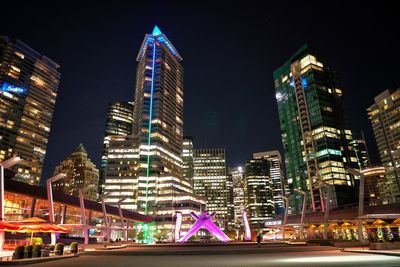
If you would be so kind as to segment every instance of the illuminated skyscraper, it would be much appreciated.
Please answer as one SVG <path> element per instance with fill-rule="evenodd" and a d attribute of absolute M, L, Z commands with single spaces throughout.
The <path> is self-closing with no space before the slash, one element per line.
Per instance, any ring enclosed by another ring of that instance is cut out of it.
<path fill-rule="evenodd" d="M 384 167 L 386 167 L 386 175 L 389 192 L 388 193 L 391 197 L 390 202 L 400 202 L 400 88 L 395 90 L 386 90 L 377 96 L 373 105 L 368 108 L 369 119 L 371 120 L 372 125 L 381 160 Z"/>
<path fill-rule="evenodd" d="M 54 175 L 61 173 L 65 173 L 66 177 L 55 182 L 53 182 L 53 187 L 55 191 L 60 191 L 66 194 L 77 196 L 79 195 L 79 189 L 85 187 L 89 185 L 94 185 L 86 191 L 84 191 L 84 198 L 91 200 L 96 200 L 97 196 L 97 190 L 99 175 L 99 171 L 89 158 L 87 153 L 82 144 L 79 144 L 77 148 L 64 160 L 57 166 L 54 171 Z"/>
<path fill-rule="evenodd" d="M 138 173 L 137 172 L 139 160 L 139 150 L 137 146 L 137 137 L 130 135 L 121 135 L 123 136 L 112 135 L 108 140 L 108 153 L 106 165 L 106 175 L 104 185 L 104 194 L 108 194 L 104 201 L 111 205 L 116 205 L 122 200 L 121 208 L 132 210 L 137 210 L 138 181 L 137 177 Z"/>
<path fill-rule="evenodd" d="M 243 181 L 244 177 L 242 176 L 244 175 L 242 167 L 237 167 L 235 168 L 228 168 L 228 175 L 232 176 L 233 192 L 233 198 L 234 214 L 234 218 L 235 226 L 238 228 L 242 223 L 242 216 L 244 208 L 244 196 L 243 185 L 244 187 Z"/>
<path fill-rule="evenodd" d="M 190 179 L 182 175 L 183 115 L 183 68 L 181 64 L 182 58 L 165 34 L 156 26 L 151 34 L 146 34 L 137 57 L 138 64 L 137 68 L 134 113 L 133 135 L 137 136 L 137 141 L 139 156 L 138 163 L 138 185 L 137 210 L 143 214 L 156 216 L 158 230 L 172 231 L 175 212 L 180 211 L 183 217 L 182 230 L 188 229 L 191 222 L 190 211 L 200 211 L 201 202 L 193 194 L 193 190 Z"/>
<path fill-rule="evenodd" d="M 193 166 L 193 141 L 192 137 L 187 137 L 186 135 L 183 140 L 183 150 L 182 154 L 183 166 L 183 178 L 191 182 L 192 188 L 193 186 L 193 177 L 194 173 Z"/>
<path fill-rule="evenodd" d="M 362 169 L 367 168 L 371 166 L 371 162 L 370 161 L 368 152 L 366 142 L 364 138 L 363 134 L 361 134 L 361 137 L 354 138 L 350 143 L 353 147 L 357 157 L 359 169 Z"/>
<path fill-rule="evenodd" d="M 0 162 L 15 155 L 20 156 L 23 160 L 21 163 L 14 166 L 13 170 L 16 174 L 14 178 L 21 181 L 31 184 L 39 184 L 42 172 L 51 125 L 60 77 L 59 68 L 60 66 L 45 56 L 41 55 L 20 41 L 3 36 L 0 36 Z"/>
<path fill-rule="evenodd" d="M 103 145 L 103 153 L 101 161 L 99 183 L 99 195 L 102 195 L 103 190 L 106 176 L 107 161 L 109 148 L 109 144 L 112 137 L 117 136 L 124 136 L 128 135 L 132 133 L 133 117 L 133 104 L 134 103 L 130 102 L 119 101 L 110 103 L 107 110 L 106 125 L 104 138 Z"/>
<path fill-rule="evenodd" d="M 285 205 L 284 200 L 281 196 L 285 196 L 285 184 L 282 165 L 282 159 L 279 151 L 275 150 L 273 151 L 269 151 L 256 153 L 252 154 L 254 159 L 258 159 L 262 158 L 269 161 L 269 172 L 272 184 L 273 201 L 275 209 L 275 214 L 284 214 Z"/>
<path fill-rule="evenodd" d="M 356 187 L 358 182 L 353 176 L 346 173 L 346 168 L 358 168 L 358 163 L 354 149 L 350 144 L 352 140 L 352 133 L 349 128 L 344 112 L 342 97 L 342 90 L 338 84 L 335 73 L 324 65 L 310 47 L 305 45 L 297 52 L 282 66 L 273 73 L 275 85 L 285 157 L 287 180 L 291 190 L 298 188 L 308 192 L 307 204 L 308 210 L 315 211 L 324 210 L 323 193 L 328 187 L 323 185 L 322 181 L 330 184 L 329 189 L 332 193 L 332 207 L 356 202 Z M 300 205 L 302 196 L 293 192 L 290 206 L 297 212 L 301 209 Z"/>
<path fill-rule="evenodd" d="M 260 157 L 256 159 L 254 158 L 246 162 L 245 169 L 244 185 L 245 207 L 249 217 L 249 222 L 252 229 L 260 229 L 264 228 L 264 222 L 274 216 L 275 212 L 273 197 L 273 185 L 271 175 L 271 166 L 272 162 L 266 158 Z"/>
<path fill-rule="evenodd" d="M 228 227 L 228 211 L 229 203 L 228 196 L 227 179 L 226 168 L 225 149 L 193 149 L 194 173 L 194 193 L 199 196 L 206 198 L 206 208 L 211 213 L 216 211 L 216 222 L 222 227 Z"/>

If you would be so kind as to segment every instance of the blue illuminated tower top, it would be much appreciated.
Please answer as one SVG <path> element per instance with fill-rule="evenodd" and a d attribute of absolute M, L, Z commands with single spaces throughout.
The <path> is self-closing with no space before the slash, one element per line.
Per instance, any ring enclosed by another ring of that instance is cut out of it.
<path fill-rule="evenodd" d="M 147 48 L 148 44 L 157 43 L 157 45 L 165 45 L 165 46 L 174 56 L 178 61 L 182 61 L 182 58 L 179 54 L 176 49 L 169 40 L 166 36 L 166 35 L 162 33 L 158 26 L 155 25 L 152 34 L 146 34 L 144 40 L 140 49 L 137 57 L 137 61 L 141 60 Z"/>

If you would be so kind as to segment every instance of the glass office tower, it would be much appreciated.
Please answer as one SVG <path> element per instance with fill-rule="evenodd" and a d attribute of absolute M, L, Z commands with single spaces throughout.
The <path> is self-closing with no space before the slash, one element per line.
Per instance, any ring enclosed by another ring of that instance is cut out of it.
<path fill-rule="evenodd" d="M 15 173 L 14 179 L 31 184 L 39 184 L 42 172 L 46 151 L 58 89 L 60 78 L 59 65 L 47 57 L 38 53 L 20 41 L 3 36 L 0 39 L 0 161 L 5 160 L 15 155 L 19 156 L 24 160 L 12 168 Z"/>
<path fill-rule="evenodd" d="M 334 72 L 323 64 L 315 52 L 309 46 L 305 45 L 284 64 L 273 73 L 275 85 L 285 157 L 288 184 L 293 189 L 298 188 L 308 192 L 307 205 L 308 209 L 312 211 L 324 210 L 323 192 L 330 189 L 332 193 L 332 207 L 356 202 L 356 181 L 353 176 L 346 173 L 346 168 L 358 168 L 358 163 L 354 150 L 350 143 L 353 138 L 344 111 L 341 88 Z M 302 196 L 296 193 L 292 195 L 291 207 L 298 211 Z"/>
<path fill-rule="evenodd" d="M 106 177 L 107 161 L 109 150 L 110 142 L 113 137 L 120 136 L 118 137 L 129 135 L 132 133 L 133 117 L 133 102 L 120 101 L 116 101 L 110 103 L 107 110 L 106 123 L 103 145 L 103 152 L 101 160 L 99 182 L 99 186 L 98 190 L 100 195 L 102 195 L 104 190 L 104 185 Z"/>

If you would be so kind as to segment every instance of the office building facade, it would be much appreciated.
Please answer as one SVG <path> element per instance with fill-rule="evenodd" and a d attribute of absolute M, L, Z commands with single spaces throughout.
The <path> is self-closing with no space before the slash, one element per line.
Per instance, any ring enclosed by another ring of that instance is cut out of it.
<path fill-rule="evenodd" d="M 242 219 L 243 212 L 244 208 L 244 188 L 243 190 L 244 184 L 243 185 L 244 179 L 244 171 L 242 167 L 231 167 L 233 168 L 228 168 L 228 173 L 232 178 L 233 193 L 234 219 L 234 223 L 236 228 L 238 229 L 243 224 Z"/>
<path fill-rule="evenodd" d="M 307 209 L 311 211 L 320 211 L 324 209 L 323 193 L 326 189 L 325 183 L 330 185 L 332 194 L 332 203 L 331 207 L 335 207 L 356 202 L 356 188 L 358 181 L 351 175 L 346 173 L 346 168 L 357 168 L 357 158 L 354 150 L 350 143 L 353 138 L 345 115 L 342 98 L 342 90 L 338 83 L 335 73 L 323 64 L 312 49 L 306 44 L 283 65 L 273 73 L 282 135 L 282 140 L 285 152 L 285 161 L 287 177 L 287 181 L 292 191 L 291 206 L 299 212 L 302 196 L 298 194 L 294 194 L 293 189 L 298 188 L 308 193 L 307 204 Z"/>
<path fill-rule="evenodd" d="M 183 140 L 182 154 L 183 166 L 183 176 L 185 180 L 189 181 L 192 187 L 193 187 L 193 177 L 194 173 L 193 166 L 193 138 L 191 137 L 185 136 Z"/>
<path fill-rule="evenodd" d="M 97 200 L 97 192 L 99 175 L 99 171 L 89 158 L 87 153 L 82 144 L 79 144 L 75 150 L 64 160 L 57 165 L 54 171 L 54 175 L 61 173 L 65 173 L 66 177 L 54 182 L 53 183 L 53 188 L 55 191 L 59 191 L 65 194 L 76 196 L 79 196 L 79 190 L 82 189 L 83 193 L 85 199 L 92 200 Z M 85 187 L 88 190 L 83 190 Z"/>
<path fill-rule="evenodd" d="M 106 177 L 105 177 L 103 194 L 105 202 L 108 204 L 116 206 L 120 205 L 122 208 L 135 211 L 137 210 L 138 180 L 137 173 L 139 158 L 137 143 L 137 137 L 130 135 L 114 135 L 109 137 L 108 142 L 108 147 L 106 167 Z"/>
<path fill-rule="evenodd" d="M 116 136 L 124 136 L 132 134 L 133 116 L 133 102 L 120 101 L 116 101 L 110 103 L 107 109 L 106 122 L 105 132 L 104 136 L 103 145 L 103 150 L 100 167 L 99 188 L 99 193 L 100 197 L 103 193 L 106 176 L 107 163 L 110 140 Z"/>
<path fill-rule="evenodd" d="M 391 196 L 390 202 L 400 202 L 400 88 L 393 90 L 386 90 L 374 98 L 375 103 L 368 108 L 368 114 L 371 122 L 379 152 L 380 158 L 383 166 L 386 167 L 386 176 L 389 193 L 387 194 Z"/>
<path fill-rule="evenodd" d="M 193 180 L 194 184 L 194 193 L 206 199 L 206 207 L 209 213 L 216 212 L 216 217 L 215 221 L 219 224 L 220 227 L 224 228 L 228 227 L 228 209 L 229 205 L 228 194 L 227 181 L 226 166 L 225 149 L 212 148 L 208 149 L 194 149 L 193 152 L 194 174 Z"/>
<path fill-rule="evenodd" d="M 38 185 L 41 178 L 46 151 L 58 89 L 60 78 L 59 65 L 47 57 L 38 53 L 20 41 L 3 36 L 0 39 L 0 161 L 5 160 L 15 155 L 19 156 L 24 160 L 12 168 L 15 173 L 14 179 L 31 184 Z"/>
<path fill-rule="evenodd" d="M 260 230 L 264 228 L 264 222 L 267 220 L 272 218 L 275 214 L 275 209 L 273 195 L 273 185 L 271 175 L 271 161 L 263 157 L 254 158 L 247 161 L 245 167 L 244 186 L 245 206 L 248 216 L 249 224 L 251 225 L 251 229 Z"/>
<path fill-rule="evenodd" d="M 282 158 L 280 152 L 276 150 L 270 151 L 254 153 L 252 158 L 257 159 L 263 158 L 269 161 L 269 171 L 272 184 L 272 188 L 273 200 L 275 209 L 274 213 L 277 215 L 284 214 L 285 210 L 285 204 L 284 200 L 282 196 L 286 196 L 285 187 L 285 182 L 282 165 Z"/>

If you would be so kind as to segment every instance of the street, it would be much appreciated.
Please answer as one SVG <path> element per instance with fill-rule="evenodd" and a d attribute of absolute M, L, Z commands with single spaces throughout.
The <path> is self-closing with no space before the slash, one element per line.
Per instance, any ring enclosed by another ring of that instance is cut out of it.
<path fill-rule="evenodd" d="M 346 253 L 335 250 L 329 251 L 289 252 L 257 254 L 227 255 L 182 255 L 160 256 L 151 255 L 147 256 L 118 255 L 95 255 L 97 256 L 81 255 L 80 257 L 37 264 L 31 266 L 56 267 L 78 266 L 83 267 L 104 267 L 108 266 L 117 267 L 195 267 L 238 267 L 285 266 L 322 266 L 326 267 L 333 266 L 355 266 L 359 267 L 366 266 L 400 266 L 400 257 L 357 253 Z"/>

